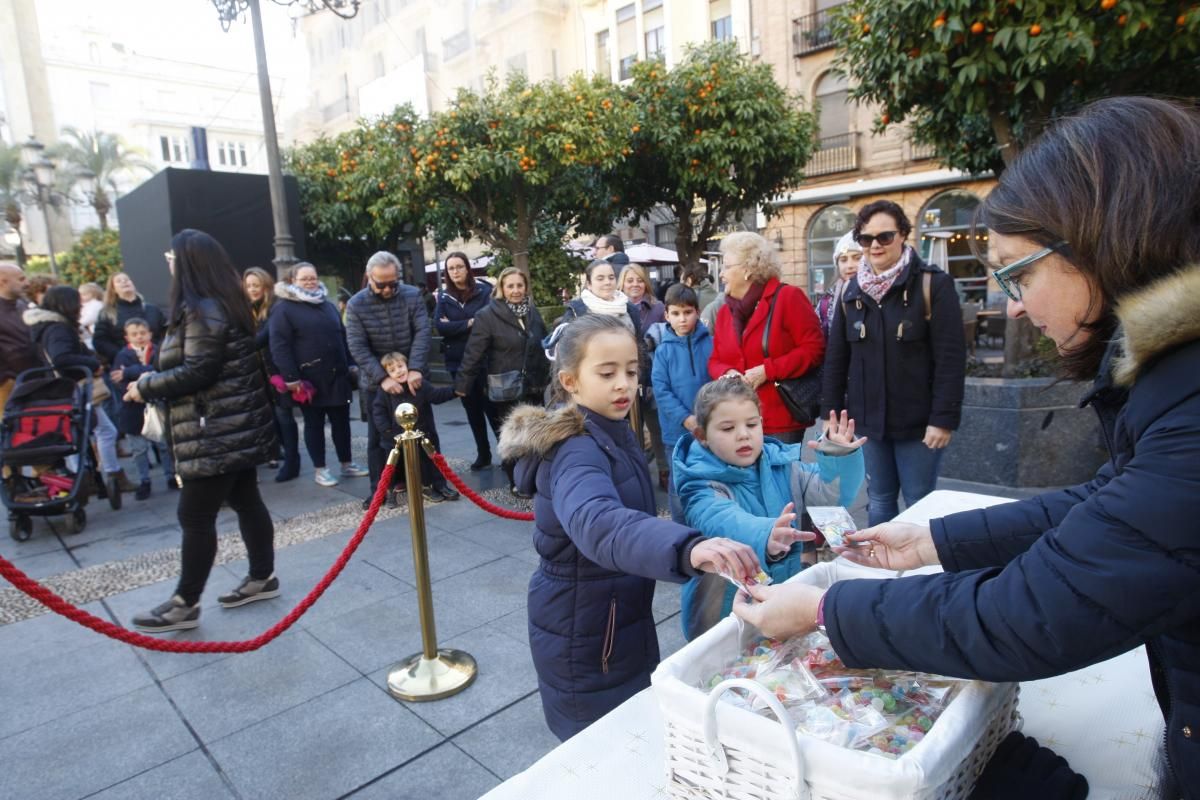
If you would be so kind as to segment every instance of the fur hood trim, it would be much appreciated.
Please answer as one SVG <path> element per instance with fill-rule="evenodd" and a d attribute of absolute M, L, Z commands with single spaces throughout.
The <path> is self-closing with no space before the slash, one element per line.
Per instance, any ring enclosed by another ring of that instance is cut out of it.
<path fill-rule="evenodd" d="M 1120 385 L 1128 386 L 1133 384 L 1141 370 L 1156 357 L 1174 348 L 1200 339 L 1200 263 L 1156 281 L 1123 299 L 1116 311 L 1122 327 L 1121 354 L 1114 359 L 1113 374 L 1115 382 Z"/>
<path fill-rule="evenodd" d="M 584 414 L 574 404 L 548 411 L 535 405 L 520 405 L 512 411 L 502 426 L 499 438 L 498 451 L 502 461 L 514 461 L 525 456 L 545 457 L 559 444 L 569 438 L 584 433 Z"/>
<path fill-rule="evenodd" d="M 30 327 L 43 323 L 57 323 L 70 324 L 66 318 L 60 314 L 56 312 L 36 307 L 30 307 L 25 310 L 22 315 L 22 319 L 25 324 Z"/>

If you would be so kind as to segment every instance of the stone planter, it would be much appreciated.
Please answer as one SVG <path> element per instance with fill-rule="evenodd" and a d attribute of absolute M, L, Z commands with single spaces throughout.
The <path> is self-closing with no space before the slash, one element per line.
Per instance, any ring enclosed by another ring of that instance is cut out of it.
<path fill-rule="evenodd" d="M 1057 384 L 1050 378 L 1005 379 L 1003 378 L 966 378 L 962 422 L 943 458 L 940 473 L 942 477 L 1016 487 L 1043 487 L 1073 485 L 1089 480 L 1107 457 L 1095 412 L 1091 408 L 1079 409 L 1078 402 L 1090 386 L 1086 383 L 1064 381 Z"/>

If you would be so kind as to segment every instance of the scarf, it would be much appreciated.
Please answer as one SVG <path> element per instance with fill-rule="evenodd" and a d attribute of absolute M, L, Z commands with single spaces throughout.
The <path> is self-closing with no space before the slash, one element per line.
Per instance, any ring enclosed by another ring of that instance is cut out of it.
<path fill-rule="evenodd" d="M 900 258 L 896 265 L 877 276 L 871 268 L 865 254 L 860 263 L 857 277 L 860 287 L 864 293 L 874 299 L 876 303 L 882 303 L 883 298 L 907 267 L 911 260 L 914 250 L 909 246 L 905 244 Z"/>
<path fill-rule="evenodd" d="M 612 300 L 605 300 L 593 293 L 590 289 L 584 288 L 579 296 L 591 313 L 618 317 L 627 327 L 636 332 L 635 322 L 629 317 L 628 298 L 621 290 L 616 291 Z"/>
<path fill-rule="evenodd" d="M 732 322 L 736 338 L 741 339 L 744 329 L 763 294 L 765 290 L 765 283 L 753 282 L 741 299 L 725 294 L 725 305 L 730 309 Z"/>
<path fill-rule="evenodd" d="M 319 305 L 326 301 L 327 291 L 325 285 L 319 283 L 316 290 L 308 290 L 294 284 L 278 283 L 276 287 L 276 295 L 282 299 Z"/>
<path fill-rule="evenodd" d="M 515 304 L 505 301 L 505 303 L 509 309 L 519 321 L 523 321 L 528 314 L 529 310 L 529 303 L 527 299 L 518 304 Z"/>

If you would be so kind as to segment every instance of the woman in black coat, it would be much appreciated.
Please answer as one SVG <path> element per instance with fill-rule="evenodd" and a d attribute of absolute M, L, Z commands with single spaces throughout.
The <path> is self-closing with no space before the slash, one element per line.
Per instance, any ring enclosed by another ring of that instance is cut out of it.
<path fill-rule="evenodd" d="M 445 257 L 446 286 L 438 295 L 434 316 L 438 333 L 441 337 L 446 367 L 456 380 L 476 315 L 490 304 L 493 287 L 485 281 L 475 279 L 471 274 L 469 259 L 462 252 L 453 252 Z M 495 406 L 488 398 L 481 374 L 461 399 L 477 447 L 477 457 L 470 467 L 472 471 L 482 470 L 491 464 L 491 452 L 487 429 L 490 424 L 494 435 L 499 436 L 499 420 Z"/>
<path fill-rule="evenodd" d="M 224 502 L 235 511 L 249 560 L 249 574 L 236 589 L 218 599 L 227 608 L 278 596 L 280 583 L 274 575 L 273 521 L 259 494 L 256 467 L 269 459 L 277 446 L 272 415 L 255 343 L 255 323 L 236 270 L 221 244 L 205 233 L 187 228 L 175 236 L 167 261 L 173 275 L 170 291 L 171 320 L 160 351 L 158 372 L 143 375 L 127 389 L 126 401 L 164 400 L 168 406 L 170 440 L 181 490 L 177 514 L 182 530 L 182 571 L 172 598 L 132 621 L 139 630 L 160 632 L 198 627 L 201 597 L 217 551 L 216 518 Z"/>
<path fill-rule="evenodd" d="M 1008 316 L 1027 319 L 1055 343 L 1066 377 L 1095 379 L 1082 401 L 1096 409 L 1110 458 L 1087 484 L 932 520 L 928 525 L 889 523 L 848 536 L 859 545 L 842 553 L 858 563 L 900 571 L 939 562 L 946 572 L 891 580 L 842 580 L 826 591 L 797 583 L 751 590 L 762 603 L 733 609 L 769 636 L 788 637 L 823 623 L 838 655 L 847 666 L 904 669 L 992 681 L 1036 680 L 1077 670 L 1145 644 L 1151 683 L 1166 720 L 1163 740 L 1173 786 L 1153 787 L 1150 796 L 1200 798 L 1200 541 L 1200 300 L 1200 181 L 1184 165 L 1200 165 L 1200 114 L 1194 106 L 1131 97 L 1104 99 L 1055 124 L 1016 157 L 979 208 L 979 220 L 987 228 L 995 280 L 1009 296 Z M 1049 797 L 1043 786 L 1013 786 L 1005 796 Z M 1152 687 L 1122 686 L 1129 695 Z M 1097 187 L 1121 187 L 1121 191 L 1097 192 Z"/>
<path fill-rule="evenodd" d="M 69 377 L 85 380 L 84 375 L 95 375 L 100 368 L 100 363 L 94 354 L 84 345 L 79 332 L 80 296 L 77 290 L 68 286 L 52 286 L 45 293 L 40 307 L 30 307 L 23 312 L 22 319 L 29 326 L 35 349 L 48 365 L 60 370 Z M 101 405 L 97 404 L 93 406 L 94 424 L 93 434 L 105 479 L 105 486 L 111 497 L 118 499 L 112 506 L 120 509 L 120 492 L 133 491 L 138 488 L 128 481 L 120 465 L 117 449 L 118 430 Z"/>
<path fill-rule="evenodd" d="M 267 270 L 259 267 L 250 267 L 243 274 L 243 286 L 251 307 L 256 327 L 256 344 L 264 372 L 268 379 L 280 373 L 271 356 L 270 347 L 269 319 L 274 309 L 278 306 L 274 278 Z M 283 458 L 281 464 L 274 459 L 267 463 L 270 468 L 279 468 L 274 478 L 275 482 L 286 482 L 297 477 L 300 469 L 299 446 L 299 430 L 294 417 L 294 403 L 289 393 L 276 391 L 273 386 L 267 393 L 272 402 L 276 429 L 281 445 Z"/>
<path fill-rule="evenodd" d="M 130 318 L 140 318 L 147 322 L 155 346 L 161 342 L 166 326 L 162 311 L 157 306 L 146 302 L 138 292 L 133 280 L 126 273 L 117 273 L 109 278 L 106 287 L 103 307 L 99 313 L 93 335 L 93 347 L 104 364 L 111 365 L 116 356 L 125 346 L 124 325 Z"/>
<path fill-rule="evenodd" d="M 902 491 L 906 505 L 912 505 L 935 488 L 942 455 L 960 421 L 965 379 L 965 348 L 960 307 L 952 276 L 925 263 L 904 241 L 913 228 L 902 209 L 892 201 L 882 200 L 867 204 L 857 215 L 853 231 L 865 254 L 858 270 L 848 281 L 832 317 L 823 373 L 822 416 L 845 409 L 855 422 L 857 431 L 869 439 L 863 450 L 868 474 L 868 516 L 871 525 L 888 521 L 899 513 L 898 498 Z"/>
<path fill-rule="evenodd" d="M 459 396 L 466 396 L 475 382 L 485 373 L 488 398 L 495 404 L 498 418 L 503 421 L 516 406 L 526 402 L 541 405 L 543 393 L 550 379 L 550 365 L 542 348 L 542 340 L 546 335 L 546 327 L 530 296 L 525 273 L 513 266 L 501 271 L 492 302 L 476 316 L 458 373 L 455 390 Z M 513 477 L 514 462 L 506 461 L 501 464 L 509 479 L 510 490 L 515 496 L 528 497 L 516 489 Z"/>
<path fill-rule="evenodd" d="M 347 348 L 343 324 L 335 306 L 326 297 L 326 290 L 312 264 L 303 262 L 293 268 L 292 283 L 277 283 L 276 291 L 279 302 L 269 321 L 271 356 L 289 391 L 296 391 L 304 380 L 312 385 L 313 395 L 307 402 L 301 401 L 300 406 L 304 422 L 304 442 L 315 469 L 315 483 L 325 487 L 337 486 L 338 480 L 326 466 L 324 425 L 327 419 L 341 469 L 340 478 L 365 477 L 369 472 L 353 462 L 351 455 L 350 415 L 349 406 L 353 392 L 349 376 L 350 356 Z"/>

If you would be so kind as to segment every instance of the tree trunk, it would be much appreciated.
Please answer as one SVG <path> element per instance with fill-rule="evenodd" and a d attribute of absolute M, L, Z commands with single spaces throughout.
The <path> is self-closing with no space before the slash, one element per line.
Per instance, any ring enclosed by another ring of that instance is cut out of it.
<path fill-rule="evenodd" d="M 990 111 L 989 116 L 998 147 L 1005 166 L 1010 165 L 1019 152 L 1019 147 L 1014 137 L 1010 120 L 1006 112 L 998 111 Z"/>
<path fill-rule="evenodd" d="M 529 262 L 529 250 L 533 236 L 533 224 L 524 191 L 518 184 L 514 189 L 515 196 L 516 228 L 514 239 L 514 247 L 512 253 L 513 265 L 525 274 L 528 286 L 532 289 L 532 279 Z"/>
<path fill-rule="evenodd" d="M 101 231 L 108 231 L 107 214 L 111 209 L 111 203 L 106 194 L 101 187 L 97 186 L 95 192 L 92 205 L 97 214 L 99 221 L 99 227 Z"/>
<path fill-rule="evenodd" d="M 694 230 L 689 207 L 686 211 L 675 207 L 675 212 L 677 223 L 676 246 L 680 264 L 685 270 L 699 263 L 699 258 L 702 246 L 698 247 L 691 241 Z"/>

